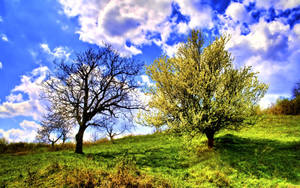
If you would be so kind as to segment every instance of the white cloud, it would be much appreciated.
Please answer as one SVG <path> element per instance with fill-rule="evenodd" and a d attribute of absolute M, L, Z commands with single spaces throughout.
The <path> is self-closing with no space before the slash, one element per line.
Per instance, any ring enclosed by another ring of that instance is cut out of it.
<path fill-rule="evenodd" d="M 19 116 L 24 116 L 31 117 L 35 120 L 41 119 L 41 114 L 45 113 L 45 110 L 40 100 L 41 89 L 41 85 L 45 79 L 48 71 L 48 67 L 40 67 L 35 69 L 28 75 L 23 75 L 21 78 L 21 84 L 16 86 L 6 98 L 7 101 L 4 101 L 0 106 L 0 118 L 5 118 Z M 25 95 L 29 98 L 27 100 L 23 100 Z"/>
<path fill-rule="evenodd" d="M 253 70 L 259 72 L 259 78 L 264 82 L 268 83 L 270 87 L 268 92 L 260 104 L 265 107 L 276 100 L 276 97 L 285 96 L 289 93 L 289 88 L 291 88 L 298 78 L 300 74 L 300 64 L 297 63 L 300 57 L 300 36 L 299 38 L 300 28 L 299 24 L 295 25 L 293 29 L 290 29 L 290 26 L 283 23 L 281 19 L 276 19 L 270 22 L 266 22 L 263 16 L 260 19 L 258 23 L 252 23 L 248 19 L 249 34 L 245 35 L 241 35 L 241 20 L 248 20 L 245 17 L 247 13 L 244 12 L 244 5 L 235 3 L 233 3 L 227 8 L 226 13 L 233 19 L 231 20 L 223 16 L 219 16 L 222 24 L 220 31 L 224 33 L 225 32 L 231 34 L 231 39 L 227 46 L 229 50 L 235 58 L 235 64 L 238 66 L 245 65 L 252 66 Z M 271 2 L 263 1 L 259 2 L 267 4 L 258 4 L 258 6 L 264 7 Z M 243 2 L 246 4 L 249 2 Z"/>
<path fill-rule="evenodd" d="M 175 32 L 186 33 L 189 29 L 198 27 L 201 28 L 205 27 L 208 28 L 213 28 L 212 13 L 212 9 L 206 5 L 196 6 L 199 2 L 195 0 L 174 1 L 168 0 L 140 1 L 131 0 L 121 1 L 95 0 L 91 1 L 82 1 L 60 0 L 65 14 L 71 17 L 78 16 L 80 28 L 77 32 L 80 36 L 80 40 L 101 46 L 103 46 L 103 42 L 110 43 L 115 48 L 120 51 L 122 55 L 133 55 L 141 53 L 139 48 L 143 45 L 151 44 L 153 41 L 156 45 L 163 46 L 170 37 L 170 33 Z M 169 19 L 172 11 L 172 3 L 179 3 L 181 13 L 191 18 L 188 24 L 182 23 L 176 24 L 174 21 Z M 151 37 L 156 34 L 160 34 L 159 38 Z M 129 40 L 131 44 L 129 48 L 126 44 Z"/>
<path fill-rule="evenodd" d="M 243 4 L 248 4 L 250 2 L 255 2 L 256 7 L 261 8 L 268 9 L 272 7 L 274 7 L 276 9 L 287 9 L 296 7 L 300 5 L 300 1 L 298 0 L 247 0 L 243 2 L 245 3 Z"/>
<path fill-rule="evenodd" d="M 44 50 L 43 51 L 50 54 L 52 53 L 48 45 L 48 44 L 43 43 L 41 45 L 40 43 L 40 47 Z"/>
<path fill-rule="evenodd" d="M 8 42 L 9 41 L 6 35 L 4 34 L 2 34 L 0 35 L 2 40 L 6 42 Z"/>
<path fill-rule="evenodd" d="M 294 30 L 293 28 L 294 33 L 298 36 L 296 37 L 300 37 L 300 24 L 296 24 L 295 26 L 294 24 Z"/>
<path fill-rule="evenodd" d="M 23 120 L 20 124 L 20 127 L 22 128 L 15 128 L 7 130 L 0 129 L 0 135 L 10 142 L 32 142 L 34 141 L 36 137 L 37 129 L 41 126 L 34 121 Z"/>
<path fill-rule="evenodd" d="M 251 18 L 246 9 L 244 5 L 240 3 L 236 2 L 231 2 L 231 3 L 227 8 L 225 13 L 229 16 L 236 22 L 236 21 L 240 21 L 242 20 L 244 22 L 250 22 Z"/>
<path fill-rule="evenodd" d="M 187 33 L 189 30 L 188 24 L 184 22 L 180 22 L 180 23 L 176 25 L 178 33 L 184 34 L 188 34 Z"/>
<path fill-rule="evenodd" d="M 281 7 L 284 9 L 292 8 L 296 7 L 300 5 L 300 1 L 298 0 L 281 0 L 279 1 L 278 2 L 278 8 L 282 8 Z"/>
<path fill-rule="evenodd" d="M 24 130 L 37 129 L 41 127 L 41 126 L 34 121 L 23 120 L 20 124 L 20 127 L 24 129 Z"/>
<path fill-rule="evenodd" d="M 48 44 L 44 43 L 40 44 L 40 46 L 44 52 L 51 56 L 51 57 L 56 58 L 63 58 L 68 59 L 71 54 L 71 49 L 70 51 L 67 47 L 63 47 L 61 46 L 57 47 L 52 50 L 49 48 Z"/>
<path fill-rule="evenodd" d="M 193 29 L 194 28 L 211 28 L 213 27 L 212 14 L 213 12 L 210 6 L 203 4 L 199 5 L 199 0 L 175 0 L 175 1 L 180 7 L 180 12 L 184 15 L 186 15 L 190 17 L 190 21 L 188 24 L 189 28 Z"/>
<path fill-rule="evenodd" d="M 177 51 L 179 46 L 181 43 L 177 43 L 173 45 L 169 45 L 165 44 L 162 46 L 163 51 L 165 52 L 167 56 L 172 57 L 174 56 Z"/>
<path fill-rule="evenodd" d="M 149 86 L 153 86 L 153 84 L 150 80 L 149 76 L 147 75 L 142 75 L 140 76 L 141 78 L 143 83 L 145 83 L 145 85 Z"/>
<path fill-rule="evenodd" d="M 0 15 L 0 22 L 3 22 L 3 19 Z"/>
<path fill-rule="evenodd" d="M 0 62 L 0 69 L 4 68 L 3 67 L 3 65 L 1 61 Z"/>
<path fill-rule="evenodd" d="M 22 102 L 23 100 L 23 95 L 21 93 L 15 94 L 11 93 L 10 95 L 6 97 L 6 100 L 9 102 Z"/>
<path fill-rule="evenodd" d="M 145 1 L 135 1 L 131 0 L 123 1 L 107 1 L 103 0 L 83 1 L 60 0 L 61 5 L 63 5 L 64 13 L 71 17 L 78 16 L 80 28 L 77 32 L 80 34 L 80 40 L 95 44 L 102 46 L 104 42 L 110 43 L 124 55 L 128 55 L 141 53 L 139 46 L 143 44 L 150 44 L 151 42 L 147 35 L 152 32 L 159 32 L 163 30 L 166 31 L 166 27 L 170 26 L 165 24 L 167 17 L 171 14 L 171 1 L 167 0 Z M 126 47 L 126 41 L 130 41 L 132 45 L 130 47 Z M 168 37 L 168 33 L 163 33 L 167 35 Z"/>

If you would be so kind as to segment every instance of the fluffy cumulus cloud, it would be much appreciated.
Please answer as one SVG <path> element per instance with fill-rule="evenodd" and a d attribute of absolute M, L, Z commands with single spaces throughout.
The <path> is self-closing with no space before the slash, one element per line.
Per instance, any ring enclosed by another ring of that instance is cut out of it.
<path fill-rule="evenodd" d="M 133 55 L 141 53 L 140 46 L 150 44 L 153 42 L 158 45 L 165 47 L 162 49 L 169 49 L 165 45 L 169 38 L 171 33 L 174 32 L 187 33 L 190 28 L 199 27 L 213 27 L 212 16 L 212 9 L 208 6 L 196 6 L 198 1 L 191 1 L 187 0 L 181 1 L 162 0 L 146 1 L 136 1 L 132 0 L 118 1 L 98 0 L 84 1 L 60 0 L 65 14 L 71 17 L 78 16 L 80 28 L 77 32 L 80 34 L 80 39 L 84 41 L 102 46 L 104 42 L 110 43 L 124 55 Z M 182 16 L 190 19 L 189 21 L 180 19 Z M 179 15 L 171 15 L 174 13 L 182 13 Z M 178 8 L 177 12 L 173 9 Z"/>
<path fill-rule="evenodd" d="M 70 51 L 67 47 L 63 47 L 61 46 L 57 47 L 52 50 L 49 48 L 48 44 L 44 43 L 42 43 L 41 42 L 40 47 L 43 51 L 44 52 L 49 55 L 50 58 L 61 59 L 68 59 L 71 54 L 71 49 Z"/>
<path fill-rule="evenodd" d="M 299 77 L 300 73 L 300 66 L 299 62 L 300 56 L 300 37 L 299 32 L 300 28 L 300 24 L 291 25 L 288 21 L 287 22 L 288 16 L 272 15 L 267 14 L 267 8 L 274 7 L 278 9 L 284 9 L 277 12 L 294 12 L 289 10 L 283 10 L 286 8 L 292 8 L 300 4 L 290 0 L 285 6 L 281 6 L 284 1 L 257 1 L 256 6 L 250 11 L 245 9 L 249 5 L 249 1 L 245 1 L 244 3 L 232 2 L 228 7 L 224 15 L 219 16 L 223 24 L 220 28 L 221 32 L 225 32 L 231 34 L 231 39 L 227 46 L 229 50 L 235 58 L 235 62 L 236 66 L 241 66 L 243 65 L 252 66 L 253 70 L 259 72 L 259 78 L 270 85 L 269 90 L 267 94 L 260 104 L 264 107 L 268 106 L 280 96 L 289 97 L 291 91 L 286 89 L 291 89 Z M 259 17 L 253 16 L 253 12 L 257 11 L 258 9 L 261 10 Z"/>
<path fill-rule="evenodd" d="M 15 87 L 7 97 L 5 101 L 0 105 L 0 118 L 9 118 L 17 116 L 22 116 L 31 117 L 35 120 L 39 120 L 41 118 L 41 114 L 45 112 L 45 110 L 40 100 L 41 89 L 41 85 L 45 79 L 48 71 L 48 67 L 40 67 L 35 69 L 28 75 L 23 75 L 21 78 L 21 83 Z"/>
<path fill-rule="evenodd" d="M 233 21 L 238 22 L 238 21 L 249 22 L 251 21 L 251 17 L 248 13 L 245 6 L 243 4 L 236 2 L 232 2 L 227 8 L 225 14 L 230 17 Z"/>
<path fill-rule="evenodd" d="M 181 13 L 188 16 L 190 20 L 188 23 L 189 28 L 194 28 L 198 27 L 203 28 L 212 28 L 213 26 L 213 20 L 212 15 L 213 17 L 213 11 L 211 7 L 204 2 L 206 1 L 192 0 L 178 0 L 175 2 L 179 5 Z"/>
<path fill-rule="evenodd" d="M 165 29 L 165 20 L 171 12 L 170 2 L 166 1 L 107 1 L 103 0 L 83 1 L 60 0 L 60 1 L 64 8 L 64 12 L 69 16 L 79 16 L 80 31 L 78 31 L 81 40 L 99 45 L 103 45 L 103 42 L 109 42 L 116 48 L 125 54 L 136 54 L 141 53 L 137 46 L 148 42 L 150 36 L 152 32 Z"/>
<path fill-rule="evenodd" d="M 34 141 L 36 137 L 37 129 L 40 128 L 40 125 L 34 121 L 31 121 L 25 120 L 20 123 L 20 128 L 16 128 L 10 129 L 6 131 L 2 129 L 0 129 L 0 136 L 4 138 L 10 142 L 32 142 Z"/>

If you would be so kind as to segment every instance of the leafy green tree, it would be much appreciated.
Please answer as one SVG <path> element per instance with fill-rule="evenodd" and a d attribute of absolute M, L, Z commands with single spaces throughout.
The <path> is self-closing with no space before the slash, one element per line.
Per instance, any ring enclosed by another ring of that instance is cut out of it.
<path fill-rule="evenodd" d="M 214 134 L 223 129 L 236 129 L 247 124 L 251 124 L 255 122 L 253 116 L 259 99 L 264 96 L 268 86 L 259 82 L 256 73 L 251 72 L 251 67 L 243 67 L 239 69 L 235 69 L 233 65 L 233 60 L 230 53 L 224 48 L 228 40 L 228 36 L 221 36 L 204 48 L 205 41 L 202 32 L 193 30 L 187 41 L 179 47 L 175 56 L 171 58 L 164 56 L 154 61 L 153 64 L 147 67 L 147 73 L 156 84 L 148 90 L 148 95 L 152 96 L 149 105 L 151 111 L 144 114 L 144 121 L 153 126 L 158 127 L 162 125 L 166 125 L 177 133 L 185 133 L 192 137 L 204 132 L 208 139 L 208 148 L 214 147 Z"/>

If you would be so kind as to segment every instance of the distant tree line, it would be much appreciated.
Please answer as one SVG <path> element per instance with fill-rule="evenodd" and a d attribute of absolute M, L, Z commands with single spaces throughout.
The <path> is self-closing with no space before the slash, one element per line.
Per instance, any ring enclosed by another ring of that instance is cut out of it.
<path fill-rule="evenodd" d="M 268 114 L 279 115 L 300 115 L 300 81 L 298 84 L 297 82 L 292 92 L 293 94 L 291 99 L 286 98 L 280 99 L 277 100 L 276 103 L 264 111 Z"/>

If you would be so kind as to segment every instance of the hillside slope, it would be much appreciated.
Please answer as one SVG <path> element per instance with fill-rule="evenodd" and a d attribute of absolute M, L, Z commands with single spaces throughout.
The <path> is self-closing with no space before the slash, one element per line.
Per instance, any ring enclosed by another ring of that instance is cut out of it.
<path fill-rule="evenodd" d="M 78 155 L 68 150 L 53 152 L 43 152 L 25 155 L 0 154 L 0 185 L 7 187 L 277 187 L 297 187 L 300 183 L 300 116 L 267 116 L 263 121 L 252 127 L 245 128 L 238 132 L 226 131 L 219 133 L 216 138 L 216 147 L 212 150 L 208 150 L 206 144 L 206 138 L 202 136 L 187 143 L 182 138 L 164 134 L 159 134 L 140 136 L 132 136 L 116 140 L 116 144 L 104 143 L 84 148 L 85 155 Z"/>

